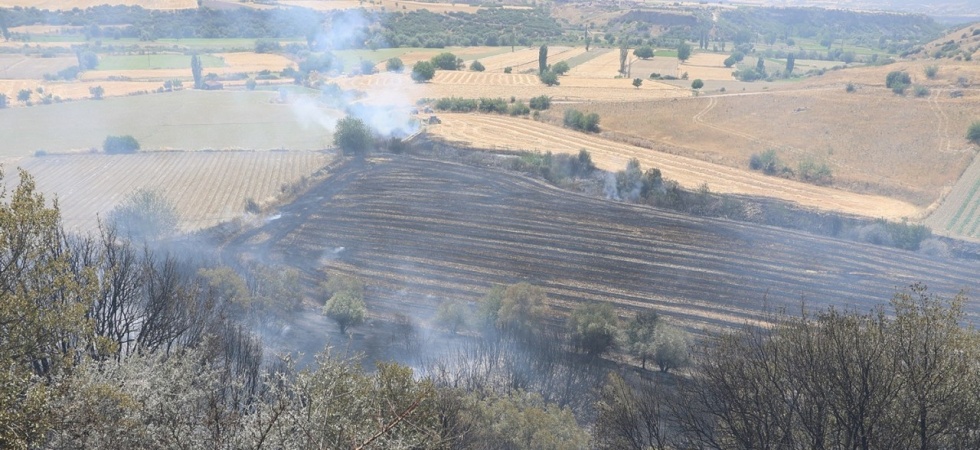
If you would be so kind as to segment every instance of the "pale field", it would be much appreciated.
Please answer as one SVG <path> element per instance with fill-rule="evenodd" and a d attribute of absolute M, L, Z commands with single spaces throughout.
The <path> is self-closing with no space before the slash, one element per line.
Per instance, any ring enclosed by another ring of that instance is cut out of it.
<path fill-rule="evenodd" d="M 125 81 L 85 81 L 77 82 L 53 81 L 49 82 L 35 79 L 16 79 L 10 80 L 0 79 L 0 93 L 7 95 L 9 105 L 13 107 L 23 105 L 23 103 L 17 100 L 17 95 L 20 90 L 27 89 L 34 91 L 32 95 L 32 103 L 40 103 L 40 95 L 36 91 L 38 87 L 42 87 L 44 95 L 48 94 L 66 100 L 78 100 L 91 98 L 90 87 L 102 86 L 104 90 L 104 97 L 125 96 L 145 92 L 152 92 L 163 85 L 157 82 Z"/>
<path fill-rule="evenodd" d="M 680 64 L 676 57 L 671 58 L 678 63 L 677 68 L 678 76 L 686 72 L 689 80 L 699 79 L 706 80 L 719 80 L 721 81 L 734 80 L 732 73 L 735 69 L 724 67 L 723 61 L 729 56 L 725 55 L 710 53 L 694 53 L 688 60 Z"/>
<path fill-rule="evenodd" d="M 933 231 L 943 234 L 980 241 L 980 157 L 975 157 L 973 162 L 960 179 L 948 192 L 941 203 L 925 222 Z"/>
<path fill-rule="evenodd" d="M 522 48 L 513 52 L 502 53 L 498 55 L 479 60 L 485 66 L 486 72 L 503 72 L 504 68 L 508 67 L 512 67 L 512 73 L 517 74 L 529 71 L 533 71 L 537 73 L 539 67 L 538 62 L 539 48 Z M 585 53 L 584 47 L 565 47 L 557 46 L 553 47 L 549 46 L 547 62 L 549 65 L 553 65 L 561 61 L 565 61 L 569 59 Z M 466 61 L 468 65 L 472 61 Z"/>
<path fill-rule="evenodd" d="M 377 0 L 373 2 L 366 1 L 362 3 L 357 0 L 279 0 L 278 5 L 303 7 L 319 11 L 327 11 L 362 8 L 371 10 L 382 9 L 393 12 L 407 12 L 421 10 L 427 10 L 434 13 L 443 13 L 455 12 L 476 13 L 481 7 L 463 3 L 407 1 L 399 0 Z M 504 5 L 503 9 L 532 9 L 528 6 Z"/>
<path fill-rule="evenodd" d="M 26 56 L 19 54 L 0 54 L 0 78 L 9 79 L 43 79 L 45 74 L 54 74 L 62 70 L 72 66 L 77 65 L 77 58 L 73 56 L 66 56 L 49 58 L 45 58 L 30 56 Z"/>
<path fill-rule="evenodd" d="M 407 52 L 399 56 L 404 64 L 406 72 L 410 72 L 413 65 L 420 61 L 428 61 L 438 54 L 447 52 L 451 53 L 465 61 L 469 62 L 475 59 L 480 59 L 482 64 L 485 59 L 489 59 L 495 55 L 510 51 L 510 47 L 448 47 L 441 49 L 420 49 Z M 385 63 L 383 60 L 376 66 L 381 70 L 383 70 Z M 537 56 L 537 48 L 534 49 L 535 59 Z M 522 51 L 527 49 L 522 48 Z"/>
<path fill-rule="evenodd" d="M 408 74 L 381 73 L 368 76 L 344 77 L 329 79 L 347 89 L 354 89 L 365 92 L 368 98 L 378 98 L 373 103 L 384 103 L 384 99 L 392 96 L 407 99 L 411 102 L 424 98 L 461 97 L 469 98 L 494 97 L 526 99 L 542 95 L 550 95 L 554 101 L 580 102 L 587 101 L 637 101 L 690 96 L 690 90 L 648 80 L 638 89 L 632 86 L 630 79 L 589 79 L 566 76 L 560 78 L 561 85 L 549 87 L 541 83 L 536 75 L 457 71 L 437 71 L 435 77 L 431 82 L 419 84 L 412 82 Z"/>
<path fill-rule="evenodd" d="M 38 190 L 50 198 L 57 197 L 66 229 L 86 232 L 97 230 L 99 216 L 103 218 L 135 191 L 142 188 L 157 190 L 175 205 L 181 218 L 180 227 L 183 231 L 192 231 L 244 216 L 246 199 L 252 199 L 261 204 L 269 204 L 279 196 L 282 188 L 312 174 L 329 163 L 334 156 L 325 152 L 291 151 L 287 152 L 151 152 L 128 155 L 55 155 L 22 159 L 17 164 L 35 177 Z M 16 176 L 7 177 L 8 189 L 17 181 Z"/>
<path fill-rule="evenodd" d="M 811 185 L 712 163 L 688 157 L 611 141 L 600 137 L 530 120 L 496 115 L 476 114 L 439 114 L 443 124 L 427 126 L 427 132 L 444 140 L 490 149 L 524 150 L 576 154 L 582 149 L 588 150 L 598 167 L 612 171 L 622 170 L 630 158 L 638 158 L 644 168 L 659 168 L 665 177 L 676 181 L 686 188 L 693 189 L 706 182 L 712 192 L 771 197 L 793 202 L 807 207 L 877 218 L 882 217 L 890 219 L 916 218 L 921 214 L 921 209 L 909 203 L 882 196 L 859 194 L 831 188 Z"/>
<path fill-rule="evenodd" d="M 592 49 L 593 52 L 602 52 L 602 54 L 572 68 L 567 75 L 572 77 L 587 78 L 615 78 L 619 73 L 619 51 L 607 49 Z"/>
<path fill-rule="evenodd" d="M 709 96 L 639 103 L 596 103 L 589 108 L 602 117 L 602 128 L 624 137 L 633 137 L 665 147 L 671 152 L 694 157 L 735 168 L 747 168 L 750 155 L 775 148 L 781 160 L 795 170 L 802 159 L 826 164 L 833 172 L 835 186 L 857 192 L 891 196 L 928 209 L 958 179 L 973 158 L 975 151 L 965 139 L 965 129 L 975 119 L 980 93 L 968 91 L 962 98 L 949 98 L 949 87 L 933 88 L 930 96 L 922 98 L 896 96 L 882 87 L 863 85 L 854 93 L 846 93 L 843 84 L 826 78 L 819 85 L 816 80 L 799 83 L 769 83 L 774 88 L 767 91 Z M 560 119 L 564 105 L 557 105 L 549 115 Z M 862 72 L 855 71 L 849 78 L 863 76 Z"/>
<path fill-rule="evenodd" d="M 261 54 L 249 52 L 236 52 L 234 53 L 218 53 L 213 55 L 224 60 L 224 67 L 211 67 L 203 69 L 205 74 L 212 73 L 223 75 L 242 73 L 256 73 L 266 70 L 278 73 L 287 67 L 297 67 L 293 61 L 283 56 L 275 54 Z M 134 80 L 150 80 L 163 81 L 173 79 L 189 80 L 193 78 L 189 67 L 185 69 L 119 70 L 95 70 L 83 72 L 79 79 L 87 81 L 106 80 L 111 77 L 124 77 Z"/>
<path fill-rule="evenodd" d="M 119 5 L 130 6 L 137 5 L 145 9 L 165 10 L 182 9 L 192 9 L 197 8 L 197 0 L 0 0 L 0 7 L 35 7 L 39 9 L 56 10 L 70 10 L 76 8 L 83 9 L 96 6 L 105 5 Z"/>

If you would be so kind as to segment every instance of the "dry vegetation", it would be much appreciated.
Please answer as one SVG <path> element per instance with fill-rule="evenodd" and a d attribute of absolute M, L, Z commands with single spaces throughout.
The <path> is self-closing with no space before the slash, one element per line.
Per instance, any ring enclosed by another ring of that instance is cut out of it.
<path fill-rule="evenodd" d="M 97 216 L 103 217 L 133 192 L 141 188 L 158 190 L 174 203 L 181 217 L 180 227 L 185 231 L 196 230 L 244 216 L 246 199 L 251 199 L 261 205 L 272 203 L 282 192 L 282 187 L 291 185 L 312 174 L 330 162 L 332 156 L 323 152 L 292 151 L 288 152 L 152 152 L 129 155 L 56 155 L 23 159 L 17 164 L 34 176 L 40 191 L 50 196 L 57 196 L 66 228 L 90 232 L 97 228 Z M 6 181 L 10 187 L 17 182 L 16 177 L 9 177 Z"/>
<path fill-rule="evenodd" d="M 428 127 L 428 133 L 449 141 L 464 143 L 478 148 L 545 151 L 576 154 L 583 148 L 589 151 L 599 168 L 614 171 L 623 169 L 630 158 L 638 158 L 644 168 L 660 168 L 666 178 L 674 179 L 691 190 L 706 182 L 713 192 L 773 197 L 797 203 L 808 207 L 869 216 L 897 219 L 917 216 L 919 211 L 914 205 L 881 196 L 857 194 L 793 181 L 720 165 L 688 157 L 612 141 L 600 137 L 526 119 L 517 119 L 501 116 L 470 114 L 441 114 L 442 124 Z"/>
<path fill-rule="evenodd" d="M 353 273 L 363 277 L 370 288 L 368 305 L 380 317 L 401 311 L 422 318 L 444 299 L 476 301 L 493 285 L 527 281 L 547 289 L 555 312 L 561 314 L 584 302 L 609 302 L 624 311 L 651 308 L 696 329 L 741 325 L 779 307 L 798 308 L 801 297 L 811 309 L 833 304 L 863 310 L 887 300 L 895 288 L 918 280 L 927 283 L 933 292 L 953 293 L 963 288 L 978 289 L 980 265 L 950 264 L 902 251 L 823 238 L 771 228 L 683 216 L 659 210 L 571 194 L 515 174 L 445 162 L 404 157 L 387 157 L 348 162 L 306 195 L 281 210 L 282 218 L 240 235 L 225 247 L 227 254 L 298 266 L 309 274 L 325 271 Z M 979 312 L 975 305 L 967 307 L 971 316 Z"/>
<path fill-rule="evenodd" d="M 197 8 L 197 0 L 0 0 L 0 7 L 35 7 L 39 9 L 56 10 L 70 10 L 76 8 L 83 9 L 96 6 L 105 5 L 137 5 L 146 9 L 168 10 L 179 9 L 188 9 Z"/>

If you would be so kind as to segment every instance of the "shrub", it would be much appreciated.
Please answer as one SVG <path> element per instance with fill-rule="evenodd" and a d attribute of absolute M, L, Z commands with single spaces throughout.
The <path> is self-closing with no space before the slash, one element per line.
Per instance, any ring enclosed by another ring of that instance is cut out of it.
<path fill-rule="evenodd" d="M 281 50 L 281 45 L 278 41 L 270 39 L 258 39 L 255 44 L 255 48 L 254 49 L 255 53 L 272 53 L 277 52 Z"/>
<path fill-rule="evenodd" d="M 565 61 L 561 61 L 552 66 L 551 71 L 555 72 L 558 75 L 564 75 L 570 70 L 570 66 Z"/>
<path fill-rule="evenodd" d="M 974 121 L 968 128 L 966 136 L 967 140 L 975 144 L 976 145 L 980 145 L 980 121 Z"/>
<path fill-rule="evenodd" d="M 168 236 L 177 231 L 180 217 L 176 208 L 162 193 L 154 190 L 140 189 L 133 193 L 121 204 L 109 212 L 107 219 L 110 224 L 116 227 L 121 236 L 135 241 L 154 240 Z"/>
<path fill-rule="evenodd" d="M 475 60 L 470 66 L 470 70 L 473 71 L 479 72 L 483 72 L 485 69 L 484 65 L 477 60 Z"/>
<path fill-rule="evenodd" d="M 542 95 L 540 96 L 531 98 L 529 104 L 531 109 L 536 110 L 546 110 L 550 108 L 551 98 L 550 96 Z"/>
<path fill-rule="evenodd" d="M 387 60 L 386 65 L 386 70 L 389 72 L 400 72 L 404 70 L 404 65 L 403 61 L 399 58 L 395 57 L 396 58 L 391 58 Z"/>
<path fill-rule="evenodd" d="M 928 88 L 924 86 L 915 86 L 913 91 L 915 96 L 918 97 L 923 97 L 927 96 L 931 93 L 930 92 Z"/>
<path fill-rule="evenodd" d="M 360 63 L 360 73 L 367 75 L 373 74 L 375 71 L 374 66 L 374 62 L 369 60 L 362 60 Z"/>
<path fill-rule="evenodd" d="M 774 149 L 769 149 L 760 154 L 752 154 L 750 158 L 750 169 L 754 170 L 758 170 L 770 175 L 776 174 L 782 166 Z"/>
<path fill-rule="evenodd" d="M 891 71 L 886 77 L 886 87 L 894 90 L 895 86 L 899 85 L 903 85 L 906 87 L 911 83 L 911 79 L 908 73 L 903 71 Z M 904 93 L 904 87 L 901 92 Z"/>
<path fill-rule="evenodd" d="M 251 91 L 255 89 L 257 85 L 256 79 L 250 78 L 246 81 L 246 89 Z"/>
<path fill-rule="evenodd" d="M 463 67 L 463 63 L 462 59 L 457 57 L 453 54 L 448 52 L 444 52 L 437 55 L 431 59 L 431 63 L 438 69 L 445 70 L 458 70 Z"/>
<path fill-rule="evenodd" d="M 558 79 L 558 75 L 554 72 L 549 70 L 543 72 L 538 76 L 541 82 L 549 86 L 559 85 L 560 83 Z"/>
<path fill-rule="evenodd" d="M 436 101 L 434 105 L 435 109 L 443 111 L 458 112 L 471 112 L 477 110 L 478 105 L 477 100 L 473 99 L 458 98 L 454 97 L 447 98 L 441 98 Z"/>
<path fill-rule="evenodd" d="M 845 90 L 846 92 L 851 93 L 855 92 L 856 90 L 856 88 L 854 84 L 850 82 L 846 84 Z"/>
<path fill-rule="evenodd" d="M 365 152 L 371 148 L 373 144 L 373 138 L 369 129 L 365 123 L 360 119 L 352 116 L 347 116 L 338 121 L 334 135 L 334 144 L 346 153 L 361 153 Z"/>
<path fill-rule="evenodd" d="M 432 63 L 425 61 L 418 61 L 413 67 L 411 76 L 413 80 L 420 83 L 428 81 L 432 79 L 435 73 L 435 67 Z"/>
<path fill-rule="evenodd" d="M 935 79 L 938 73 L 938 67 L 934 65 L 930 65 L 926 67 L 925 66 L 924 72 L 928 79 Z"/>
<path fill-rule="evenodd" d="M 530 114 L 530 109 L 527 105 L 522 102 L 517 102 L 513 104 L 508 108 L 508 114 L 512 116 L 525 115 Z"/>
<path fill-rule="evenodd" d="M 574 109 L 570 109 L 565 112 L 564 119 L 564 125 L 570 128 L 588 132 L 598 132 L 600 118 L 597 113 L 592 113 L 586 114 Z"/>
<path fill-rule="evenodd" d="M 507 74 L 511 74 L 512 72 L 512 67 L 505 67 L 504 69 L 504 73 Z"/>
<path fill-rule="evenodd" d="M 648 59 L 654 57 L 654 51 L 652 47 L 648 46 L 643 46 L 634 50 L 633 54 L 637 57 L 643 59 Z"/>
<path fill-rule="evenodd" d="M 704 85 L 703 81 L 700 79 L 694 79 L 692 83 L 692 88 L 696 90 L 701 89 Z"/>
<path fill-rule="evenodd" d="M 107 136 L 103 144 L 103 151 L 108 154 L 113 154 L 134 153 L 140 149 L 140 145 L 134 137 L 130 135 L 125 135 L 123 136 Z"/>
<path fill-rule="evenodd" d="M 900 95 L 904 95 L 909 85 L 904 83 L 896 83 L 891 86 L 891 90 L 896 94 Z"/>
<path fill-rule="evenodd" d="M 505 99 L 501 98 L 488 98 L 484 97 L 479 99 L 478 105 L 477 109 L 481 112 L 488 113 L 506 113 L 508 109 L 508 105 Z"/>

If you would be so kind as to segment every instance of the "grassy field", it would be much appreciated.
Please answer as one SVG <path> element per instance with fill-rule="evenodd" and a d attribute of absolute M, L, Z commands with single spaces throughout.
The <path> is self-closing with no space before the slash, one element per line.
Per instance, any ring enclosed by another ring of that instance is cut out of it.
<path fill-rule="evenodd" d="M 301 109 L 289 104 L 274 103 L 275 94 L 267 92 L 225 91 L 181 91 L 168 93 L 106 99 L 102 101 L 87 101 L 0 110 L 0 121 L 7 130 L 17 130 L 6 135 L 0 156 L 25 156 L 41 150 L 58 152 L 99 148 L 107 135 L 133 135 L 147 149 L 320 149 L 332 146 L 332 134 L 318 123 L 333 121 L 342 115 L 338 112 L 311 107 Z"/>
<path fill-rule="evenodd" d="M 188 55 L 168 54 L 148 54 L 146 55 L 106 55 L 100 57 L 97 70 L 144 70 L 167 69 L 186 69 L 190 67 L 192 57 Z M 224 59 L 211 55 L 199 55 L 203 68 L 224 67 Z"/>

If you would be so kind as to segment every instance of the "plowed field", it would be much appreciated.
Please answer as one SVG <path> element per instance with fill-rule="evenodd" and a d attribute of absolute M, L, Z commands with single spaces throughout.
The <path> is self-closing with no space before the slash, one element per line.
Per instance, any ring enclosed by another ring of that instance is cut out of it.
<path fill-rule="evenodd" d="M 65 226 L 73 230 L 91 231 L 97 228 L 97 216 L 104 216 L 134 191 L 141 188 L 158 190 L 174 203 L 181 217 L 180 227 L 186 231 L 207 227 L 243 216 L 246 198 L 266 204 L 280 194 L 281 187 L 295 182 L 326 165 L 331 159 L 330 155 L 320 152 L 151 152 L 131 155 L 66 155 L 24 159 L 18 164 L 34 176 L 39 190 L 47 195 L 58 197 Z M 12 168 L 6 173 L 14 175 Z"/>
<path fill-rule="evenodd" d="M 897 219 L 918 216 L 919 209 L 908 203 L 884 197 L 858 194 L 793 181 L 720 165 L 692 158 L 607 140 L 600 137 L 530 120 L 482 114 L 440 114 L 442 124 L 428 127 L 429 133 L 449 141 L 464 143 L 478 148 L 547 151 L 576 154 L 583 148 L 588 150 L 599 167 L 611 171 L 622 170 L 630 158 L 637 157 L 644 168 L 655 167 L 661 169 L 665 177 L 676 180 L 685 187 L 694 188 L 705 182 L 713 192 L 775 197 L 809 207 L 874 217 Z"/>
<path fill-rule="evenodd" d="M 980 269 L 978 265 L 932 259 L 909 252 L 812 236 L 780 229 L 683 216 L 659 210 L 576 195 L 512 173 L 424 159 L 395 157 L 353 161 L 337 167 L 332 175 L 295 202 L 281 209 L 279 218 L 239 235 L 225 246 L 226 257 L 263 258 L 299 267 L 320 281 L 324 271 L 354 272 L 367 280 L 371 313 L 381 315 L 397 311 L 428 312 L 444 298 L 476 301 L 494 284 L 528 281 L 546 288 L 555 311 L 561 312 L 587 301 L 607 301 L 624 310 L 655 309 L 695 329 L 713 329 L 761 319 L 763 311 L 783 307 L 797 311 L 802 298 L 810 308 L 832 304 L 864 310 L 889 299 L 895 290 L 918 280 L 927 283 L 932 291 L 948 295 L 965 288 L 980 293 Z M 973 319 L 980 310 L 975 301 L 965 306 Z"/>

